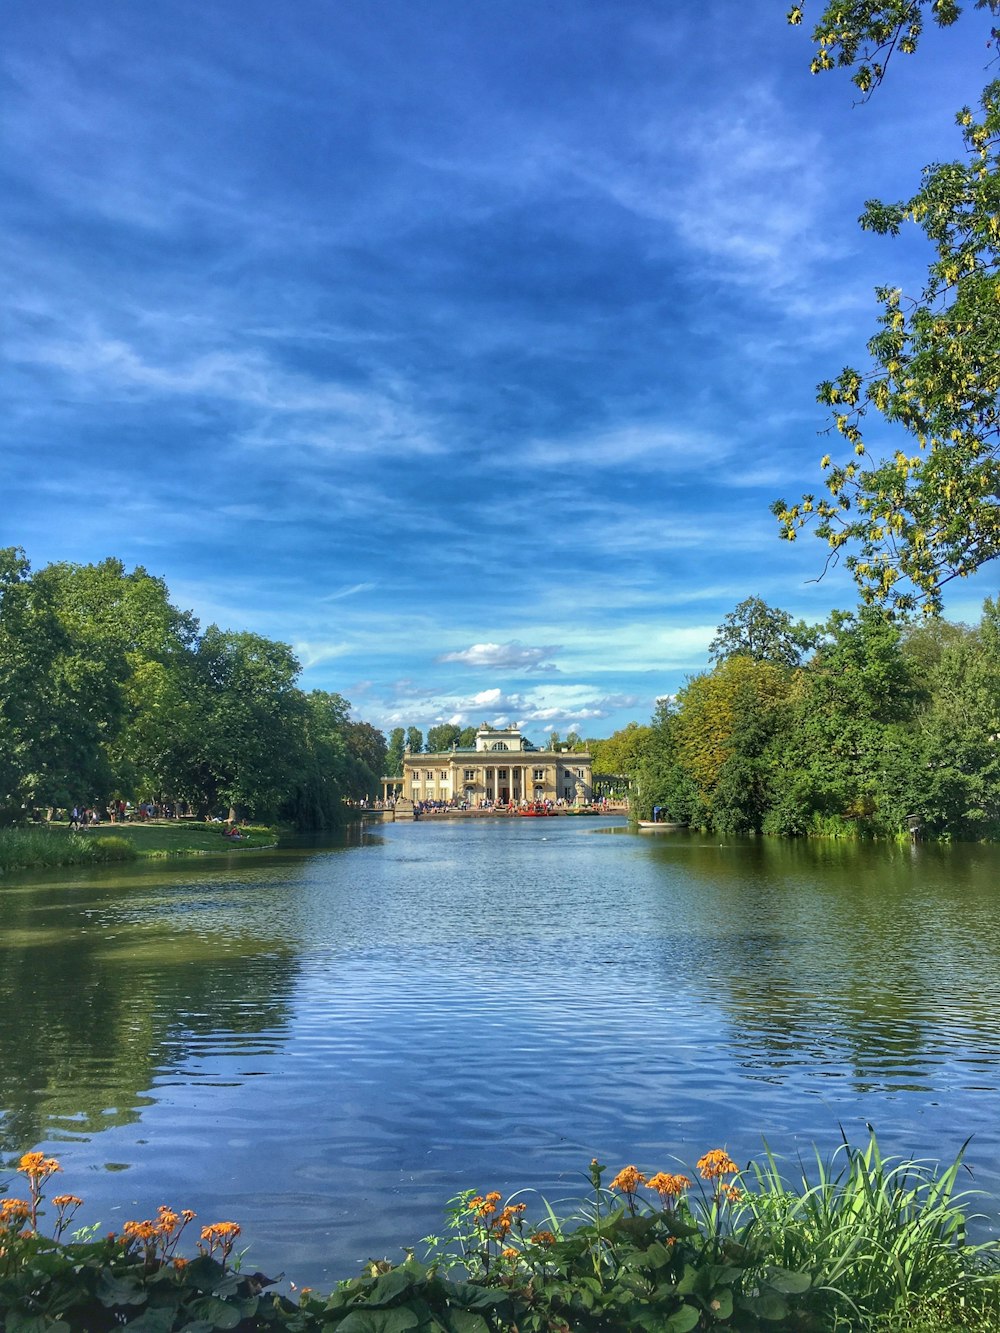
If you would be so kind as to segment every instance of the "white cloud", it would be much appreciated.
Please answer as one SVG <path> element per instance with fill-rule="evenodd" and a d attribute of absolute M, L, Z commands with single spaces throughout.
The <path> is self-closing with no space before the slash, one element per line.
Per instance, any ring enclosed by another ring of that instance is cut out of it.
<path fill-rule="evenodd" d="M 456 662 L 475 667 L 528 671 L 543 670 L 551 672 L 556 669 L 550 659 L 559 649 L 558 645 L 531 647 L 514 640 L 504 644 L 492 643 L 476 643 L 466 649 L 449 652 L 441 655 L 436 659 L 440 662 Z"/>

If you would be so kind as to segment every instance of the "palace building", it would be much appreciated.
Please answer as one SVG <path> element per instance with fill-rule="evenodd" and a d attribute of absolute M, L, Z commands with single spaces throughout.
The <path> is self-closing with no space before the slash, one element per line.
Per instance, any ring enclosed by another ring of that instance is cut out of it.
<path fill-rule="evenodd" d="M 415 801 L 467 802 L 471 808 L 487 804 L 519 804 L 523 802 L 546 801 L 578 805 L 589 803 L 592 796 L 592 760 L 589 754 L 536 749 L 516 728 L 498 728 L 484 722 L 477 732 L 475 747 L 434 753 L 404 753 L 402 778 L 384 780 L 385 797 L 404 796 Z"/>

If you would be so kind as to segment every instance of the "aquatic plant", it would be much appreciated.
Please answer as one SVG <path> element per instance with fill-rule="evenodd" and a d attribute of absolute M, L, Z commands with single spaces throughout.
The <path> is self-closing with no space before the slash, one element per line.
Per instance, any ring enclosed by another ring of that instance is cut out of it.
<path fill-rule="evenodd" d="M 969 1196 L 955 1191 L 963 1155 L 945 1169 L 883 1158 L 873 1135 L 864 1149 L 843 1144 L 830 1164 L 819 1160 L 790 1185 L 772 1153 L 741 1171 L 725 1149 L 711 1149 L 697 1161 L 698 1183 L 686 1174 L 624 1166 L 604 1185 L 605 1166 L 595 1159 L 586 1174 L 592 1191 L 568 1220 L 543 1201 L 546 1225 L 529 1224 L 526 1200 L 467 1190 L 451 1202 L 447 1238 L 435 1238 L 423 1263 L 410 1254 L 401 1265 L 378 1259 L 326 1297 L 303 1287 L 295 1297 L 266 1292 L 271 1280 L 231 1262 L 240 1224 L 226 1220 L 201 1227 L 195 1258 L 176 1253 L 194 1212 L 161 1205 L 152 1219 L 133 1219 L 100 1239 L 78 1231 L 68 1244 L 61 1239 L 82 1201 L 76 1194 L 55 1195 L 52 1237 L 39 1231 L 46 1186 L 61 1164 L 38 1150 L 22 1154 L 17 1166 L 29 1198 L 0 1199 L 0 1322 L 7 1333 L 97 1333 L 128 1326 L 138 1333 L 287 1330 L 291 1333 L 546 1333 L 705 1333 L 712 1328 L 744 1333 L 942 1333 L 1000 1328 L 1000 1283 L 995 1246 L 968 1243 L 964 1205 Z"/>

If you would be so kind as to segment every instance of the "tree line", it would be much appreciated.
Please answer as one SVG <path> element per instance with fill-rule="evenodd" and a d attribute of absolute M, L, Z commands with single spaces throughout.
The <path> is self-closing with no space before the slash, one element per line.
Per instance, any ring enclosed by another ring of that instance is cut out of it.
<path fill-rule="evenodd" d="M 287 820 L 304 830 L 331 827 L 342 821 L 345 801 L 377 794 L 386 756 L 385 736 L 367 722 L 352 720 L 350 703 L 337 693 L 297 688 L 300 666 L 289 646 L 249 632 L 200 627 L 193 615 L 172 605 L 165 583 L 139 566 L 130 572 L 116 558 L 89 565 L 54 563 L 33 572 L 22 549 L 0 548 L 0 822 L 13 822 L 34 811 L 81 803 L 100 807 L 113 798 L 185 802 L 200 816 L 223 809 L 233 816 Z"/>
<path fill-rule="evenodd" d="M 986 599 L 978 626 L 965 626 L 936 618 L 901 624 L 876 607 L 834 612 L 824 624 L 808 626 L 752 597 L 728 615 L 710 647 L 711 669 L 689 678 L 675 697 L 661 700 L 649 725 L 631 724 L 605 741 L 591 741 L 595 772 L 627 774 L 640 818 L 659 805 L 669 818 L 726 833 L 898 836 L 917 823 L 924 837 L 996 840 L 1000 835 L 1000 599 Z"/>

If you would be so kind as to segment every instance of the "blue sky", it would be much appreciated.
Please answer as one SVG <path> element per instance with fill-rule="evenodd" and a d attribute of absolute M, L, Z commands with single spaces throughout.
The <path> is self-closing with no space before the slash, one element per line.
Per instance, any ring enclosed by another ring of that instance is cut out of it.
<path fill-rule="evenodd" d="M 174 600 L 201 619 L 291 642 L 304 666 L 303 687 L 339 690 L 376 726 L 511 720 L 540 740 L 549 729 L 607 736 L 706 665 L 706 646 L 723 615 L 750 594 L 812 621 L 857 600 L 845 571 L 816 582 L 824 552 L 813 538 L 782 544 L 767 505 L 818 487 L 826 417 L 814 400 L 817 381 L 860 359 L 875 322 L 874 285 L 885 282 L 915 290 L 928 257 L 916 236 L 894 241 L 861 234 L 855 221 L 867 198 L 911 194 L 924 163 L 959 155 L 954 115 L 985 83 L 987 19 L 972 13 L 895 66 L 870 105 L 856 107 L 847 75 L 810 76 L 808 29 L 786 27 L 783 3 L 487 0 L 221 0 L 211 5 L 10 0 L 0 24 L 5 137 L 0 184 L 5 320 L 0 467 L 2 543 L 22 545 L 34 565 L 116 556 L 166 578 Z M 971 620 L 996 581 L 988 571 L 954 590 L 946 611 Z"/>

